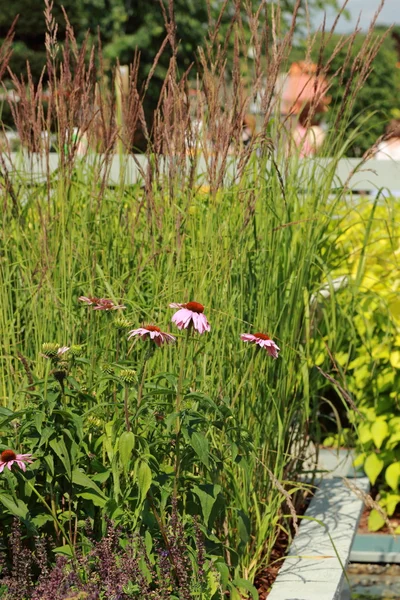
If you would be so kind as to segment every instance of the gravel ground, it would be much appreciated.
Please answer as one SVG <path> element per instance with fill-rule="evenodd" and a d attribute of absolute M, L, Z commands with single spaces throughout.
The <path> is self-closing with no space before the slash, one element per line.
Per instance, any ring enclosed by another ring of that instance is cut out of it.
<path fill-rule="evenodd" d="M 388 565 L 374 564 L 354 563 L 348 566 L 347 572 L 351 586 L 351 593 L 347 585 L 342 595 L 341 600 L 400 600 L 400 565 Z"/>

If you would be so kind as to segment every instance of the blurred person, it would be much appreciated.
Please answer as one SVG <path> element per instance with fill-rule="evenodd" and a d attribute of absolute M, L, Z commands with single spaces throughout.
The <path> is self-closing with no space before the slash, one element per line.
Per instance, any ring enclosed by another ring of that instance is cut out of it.
<path fill-rule="evenodd" d="M 324 75 L 319 72 L 320 70 L 317 64 L 306 61 L 299 61 L 291 64 L 288 73 L 280 78 L 280 82 L 276 91 L 280 98 L 280 107 L 282 115 L 299 115 L 306 104 L 314 106 L 314 113 L 322 113 L 326 112 L 331 101 L 331 97 L 327 95 L 328 83 Z"/>
<path fill-rule="evenodd" d="M 236 129 L 236 126 L 234 132 L 231 132 L 232 138 L 228 151 L 228 155 L 234 155 L 238 154 L 243 147 L 248 147 L 255 136 L 256 132 L 256 119 L 254 115 L 246 113 L 243 117 L 241 123 L 241 130 Z"/>
<path fill-rule="evenodd" d="M 242 141 L 244 146 L 249 145 L 255 134 L 256 128 L 256 119 L 254 115 L 250 114 L 246 114 L 243 119 L 242 128 Z"/>
<path fill-rule="evenodd" d="M 377 144 L 375 153 L 373 153 L 374 148 L 371 149 L 373 156 L 376 160 L 389 160 L 400 161 L 400 120 L 394 119 L 389 122 L 386 128 L 384 138 L 382 141 Z M 400 189 L 380 189 L 380 190 L 371 194 L 373 198 L 379 195 L 383 198 L 387 198 L 391 196 L 400 197 Z"/>
<path fill-rule="evenodd" d="M 400 161 L 400 120 L 392 119 L 386 128 L 385 139 L 378 144 L 376 154 L 375 152 L 374 158 L 378 160 L 393 160 Z"/>
<path fill-rule="evenodd" d="M 331 98 L 327 95 L 328 89 L 328 83 L 319 66 L 309 61 L 299 61 L 291 64 L 288 73 L 282 78 L 279 90 L 281 115 L 288 126 L 285 144 L 289 155 L 294 144 L 297 148 L 301 157 L 310 157 L 315 155 L 321 147 L 325 138 L 325 133 L 320 124 L 322 115 L 327 111 Z"/>
<path fill-rule="evenodd" d="M 75 145 L 76 149 L 76 156 L 83 156 L 87 154 L 88 148 L 88 139 L 87 134 L 77 127 L 74 127 L 73 129 L 71 141 Z"/>
<path fill-rule="evenodd" d="M 299 114 L 297 122 L 292 135 L 295 146 L 299 149 L 299 155 L 301 158 L 314 156 L 322 146 L 325 138 L 325 133 L 320 124 L 320 113 L 315 112 L 315 108 L 310 103 L 306 103 Z"/>

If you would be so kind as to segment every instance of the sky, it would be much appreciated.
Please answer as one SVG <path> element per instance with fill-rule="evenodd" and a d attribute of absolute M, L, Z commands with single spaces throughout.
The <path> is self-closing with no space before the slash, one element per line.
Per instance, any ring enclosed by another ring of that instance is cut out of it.
<path fill-rule="evenodd" d="M 352 31 L 356 25 L 358 17 L 361 12 L 360 25 L 363 29 L 367 29 L 380 3 L 380 0 L 349 0 L 347 8 L 351 16 L 350 20 L 346 20 L 342 17 L 336 29 L 337 33 L 346 33 Z M 400 25 L 400 0 L 386 0 L 383 8 L 377 21 L 377 24 L 391 25 L 392 24 Z M 314 16 L 314 27 L 316 28 L 322 23 L 323 17 L 322 12 Z M 327 11 L 327 28 L 334 22 L 335 15 L 332 11 Z"/>

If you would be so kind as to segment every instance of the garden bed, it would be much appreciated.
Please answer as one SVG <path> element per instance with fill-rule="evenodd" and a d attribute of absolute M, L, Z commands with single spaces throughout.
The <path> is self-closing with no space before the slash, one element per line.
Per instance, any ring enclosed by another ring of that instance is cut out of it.
<path fill-rule="evenodd" d="M 58 42 L 50 2 L 46 4 L 47 93 L 13 74 L 10 106 L 24 151 L 1 159 L 0 200 L 3 206 L 0 275 L 0 432 L 0 549 L 5 554 L 1 575 L 10 599 L 19 582 L 8 575 L 19 572 L 15 541 L 33 561 L 35 538 L 48 539 L 52 549 L 44 562 L 55 580 L 65 579 L 64 599 L 80 593 L 91 596 L 90 583 L 97 585 L 96 596 L 105 598 L 158 597 L 257 597 L 253 582 L 262 565 L 271 565 L 256 581 L 264 598 L 286 550 L 287 541 L 278 532 L 296 520 L 293 500 L 306 485 L 298 479 L 309 439 L 318 439 L 325 426 L 320 419 L 340 399 L 348 400 L 334 360 L 341 345 L 353 349 L 348 336 L 358 298 L 343 254 L 337 257 L 340 237 L 348 228 L 348 184 L 366 187 L 356 164 L 341 161 L 348 128 L 346 103 L 355 100 L 350 84 L 321 160 L 299 160 L 301 153 L 278 147 L 287 130 L 272 102 L 274 82 L 290 48 L 295 24 L 283 38 L 271 36 L 273 55 L 282 57 L 263 73 L 272 87 L 265 92 L 263 133 L 244 146 L 242 126 L 250 103 L 251 80 L 234 76 L 235 93 L 226 83 L 225 61 L 216 30 L 208 39 L 217 42 L 214 64 L 212 43 L 200 57 L 201 72 L 192 74 L 197 90 L 193 98 L 172 51 L 154 121 L 149 128 L 147 155 L 133 155 L 137 135 L 146 135 L 144 98 L 157 64 L 143 87 L 134 61 L 129 89 L 122 93 L 119 68 L 105 76 L 101 60 L 86 61 L 69 26 L 65 42 Z M 361 502 L 338 480 L 323 478 L 269 596 L 287 600 L 310 585 L 318 600 L 340 584 Z M 40 590 L 50 582 L 45 569 L 34 563 L 21 598 L 46 597 Z M 378 44 L 366 42 L 356 58 L 368 73 Z M 345 265 L 346 291 L 335 286 L 337 264 Z M 390 179 L 398 167 L 379 164 L 380 174 Z M 175 48 L 173 13 L 165 41 Z M 46 144 L 57 130 L 56 156 Z M 260 50 L 269 40 L 258 38 L 258 27 L 250 14 Z M 345 307 L 342 311 L 335 299 L 346 292 Z M 331 77 L 345 76 L 344 63 Z M 256 71 L 253 86 L 257 90 L 262 80 Z M 68 570 L 75 568 L 75 581 L 68 582 Z M 353 356 L 339 356 L 347 366 Z M 237 14 L 227 36 L 236 30 Z M 362 477 L 356 485 L 368 486 Z"/>

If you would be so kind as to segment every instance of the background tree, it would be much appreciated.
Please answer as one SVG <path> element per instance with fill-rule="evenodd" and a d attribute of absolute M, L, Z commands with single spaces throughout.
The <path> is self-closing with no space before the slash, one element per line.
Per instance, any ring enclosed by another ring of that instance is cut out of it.
<path fill-rule="evenodd" d="M 46 63 L 45 46 L 45 20 L 43 12 L 45 7 L 43 0 L 15 0 L 11 2 L 2 2 L 0 14 L 0 42 L 5 38 L 16 16 L 19 16 L 15 29 L 13 52 L 10 63 L 11 69 L 17 74 L 26 72 L 26 62 L 29 61 L 30 67 L 34 80 L 37 81 Z M 85 8 L 79 0 L 64 0 L 53 5 L 53 14 L 58 24 L 59 36 L 61 40 L 65 33 L 65 22 L 62 12 L 61 6 L 64 6 L 72 25 L 76 31 L 81 31 L 86 12 Z"/>

